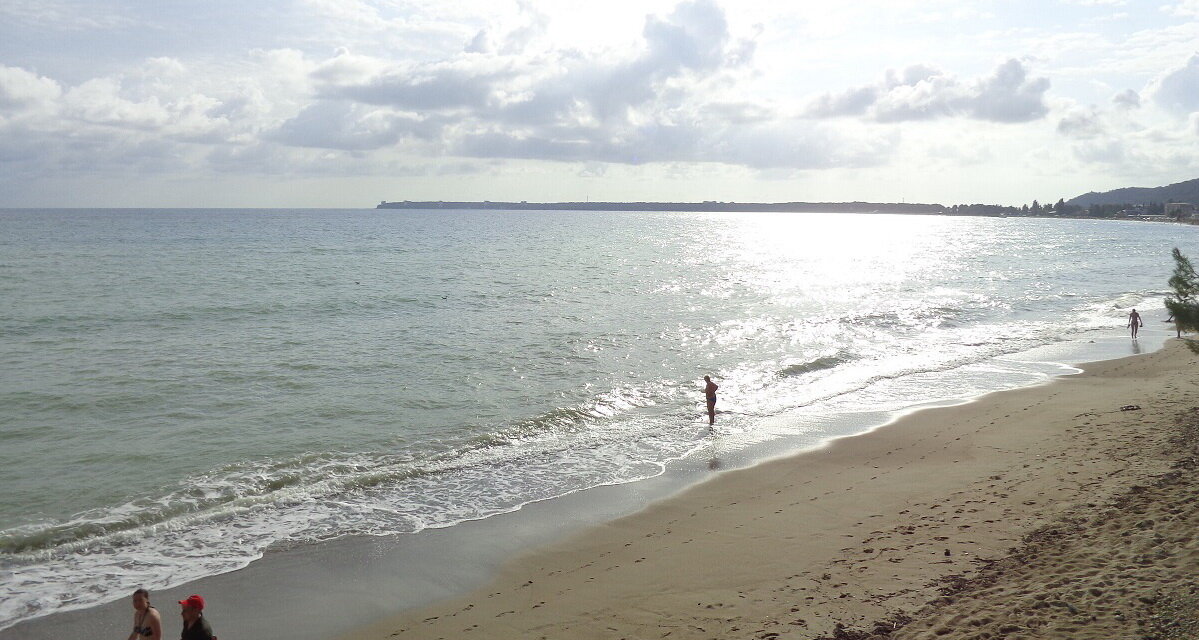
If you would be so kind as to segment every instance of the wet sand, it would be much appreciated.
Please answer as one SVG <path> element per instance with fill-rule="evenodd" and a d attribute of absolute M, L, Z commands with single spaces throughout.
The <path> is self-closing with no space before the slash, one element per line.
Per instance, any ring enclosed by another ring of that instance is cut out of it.
<path fill-rule="evenodd" d="M 918 411 L 865 435 L 838 440 L 819 450 L 725 473 L 635 514 L 603 524 L 510 560 L 486 587 L 391 617 L 343 636 L 348 639 L 425 638 L 912 638 L 1135 638 L 1187 611 L 1199 547 L 1191 534 L 1199 523 L 1199 485 L 1190 481 L 1196 451 L 1190 419 L 1199 425 L 1199 358 L 1176 340 L 1148 355 L 1083 365 L 1085 373 L 1035 387 L 991 394 L 964 405 Z"/>

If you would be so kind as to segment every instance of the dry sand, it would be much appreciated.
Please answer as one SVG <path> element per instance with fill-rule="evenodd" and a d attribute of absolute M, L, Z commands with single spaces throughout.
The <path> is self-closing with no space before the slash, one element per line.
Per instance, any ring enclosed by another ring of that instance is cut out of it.
<path fill-rule="evenodd" d="M 1199 358 L 1177 340 L 1156 353 L 1085 365 L 1085 373 L 1036 387 L 993 394 L 960 406 L 919 411 L 866 435 L 838 440 L 819 450 L 723 474 L 640 512 L 514 559 L 483 589 L 388 619 L 345 636 L 353 639 L 799 638 L 1115 638 L 1166 637 L 1160 628 L 1194 613 L 1190 582 L 1199 561 L 1199 484 L 1193 481 L 1199 398 Z"/>

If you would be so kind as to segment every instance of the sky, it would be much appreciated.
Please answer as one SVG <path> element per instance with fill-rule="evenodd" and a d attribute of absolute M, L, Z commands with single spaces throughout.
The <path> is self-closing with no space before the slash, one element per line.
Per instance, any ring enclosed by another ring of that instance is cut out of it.
<path fill-rule="evenodd" d="M 1158 186 L 1199 177 L 1199 0 L 1022 0 L 964 1 L 596 0 L 3 0 L 0 4 L 0 207 L 372 207 L 381 200 L 612 201 L 842 201 L 1023 204 L 1130 186 Z"/>

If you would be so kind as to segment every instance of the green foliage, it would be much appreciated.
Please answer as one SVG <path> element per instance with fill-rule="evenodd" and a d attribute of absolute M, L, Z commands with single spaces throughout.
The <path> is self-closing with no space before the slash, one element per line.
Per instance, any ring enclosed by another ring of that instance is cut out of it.
<path fill-rule="evenodd" d="M 1087 215 L 1092 217 L 1109 218 L 1114 217 L 1119 211 L 1128 207 L 1129 205 L 1122 204 L 1118 205 L 1104 204 L 1092 204 L 1087 211 Z"/>
<path fill-rule="evenodd" d="M 996 216 L 1019 215 L 1021 211 L 1019 207 L 998 205 L 974 204 L 958 204 L 949 208 L 946 212 L 950 215 L 985 216 Z"/>
<path fill-rule="evenodd" d="M 1199 329 L 1199 277 L 1190 261 L 1178 248 L 1174 248 L 1172 254 L 1175 264 L 1174 272 L 1168 282 L 1175 295 L 1167 298 L 1164 303 L 1172 316 L 1178 335 L 1183 331 L 1193 332 Z"/>

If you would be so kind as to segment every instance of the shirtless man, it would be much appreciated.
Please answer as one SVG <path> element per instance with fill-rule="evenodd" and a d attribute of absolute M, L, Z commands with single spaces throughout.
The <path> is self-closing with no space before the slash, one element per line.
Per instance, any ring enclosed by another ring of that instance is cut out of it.
<path fill-rule="evenodd" d="M 1136 340 L 1138 333 L 1138 329 L 1143 326 L 1143 321 L 1134 307 L 1129 315 L 1129 320 L 1128 325 L 1131 329 L 1131 337 Z"/>
<path fill-rule="evenodd" d="M 718 386 L 711 380 L 710 376 L 704 375 L 705 384 L 705 391 L 708 415 L 709 415 L 709 424 L 714 426 L 715 406 L 717 398 L 716 393 Z"/>

